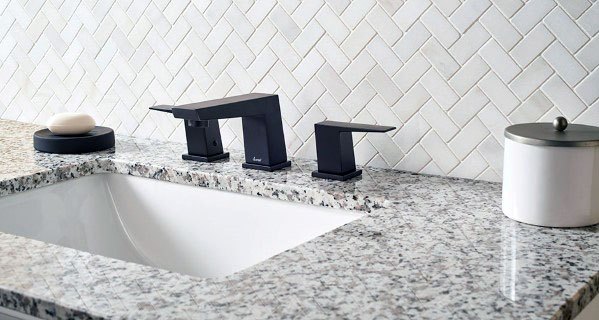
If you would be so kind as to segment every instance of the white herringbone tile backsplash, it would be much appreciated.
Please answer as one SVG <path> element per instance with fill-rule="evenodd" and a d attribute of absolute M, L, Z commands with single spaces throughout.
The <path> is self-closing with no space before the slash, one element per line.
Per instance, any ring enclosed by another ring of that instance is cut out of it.
<path fill-rule="evenodd" d="M 560 114 L 575 122 L 599 125 L 599 3 L 587 0 L 356 0 L 220 0 L 216 1 L 154 0 L 0 0 L 0 117 L 40 123 L 56 112 L 77 111 L 92 113 L 98 123 L 115 128 L 118 133 L 146 137 L 184 141 L 183 123 L 166 114 L 151 112 L 147 109 L 154 104 L 178 104 L 252 92 L 279 93 L 289 154 L 302 157 L 316 157 L 312 123 L 327 119 L 398 126 L 398 130 L 385 134 L 355 135 L 356 159 L 362 164 L 429 173 L 497 181 L 501 178 L 504 128 L 511 123 L 547 121 Z M 230 148 L 242 148 L 240 120 L 221 121 L 223 143 Z"/>

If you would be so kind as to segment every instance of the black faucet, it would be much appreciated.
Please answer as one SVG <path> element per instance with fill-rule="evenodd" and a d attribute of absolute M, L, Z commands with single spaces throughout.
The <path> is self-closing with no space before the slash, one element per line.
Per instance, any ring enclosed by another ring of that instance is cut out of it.
<path fill-rule="evenodd" d="M 218 123 L 218 119 L 234 118 L 238 117 L 242 118 L 245 155 L 246 162 L 241 165 L 245 168 L 272 171 L 290 166 L 291 162 L 287 158 L 281 115 L 278 95 L 258 93 L 242 95 L 177 106 L 154 106 L 149 109 L 173 113 L 175 118 L 184 119 L 188 149 L 189 154 L 183 155 L 183 159 L 201 161 L 212 161 L 228 157 L 228 153 L 223 153 L 222 144 Z"/>
<path fill-rule="evenodd" d="M 315 124 L 315 138 L 316 142 L 318 170 L 312 172 L 312 176 L 320 178 L 344 181 L 352 178 L 361 175 L 362 170 L 356 170 L 355 160 L 353 146 L 352 132 L 385 132 L 396 129 L 395 127 L 332 121 L 324 121 Z"/>

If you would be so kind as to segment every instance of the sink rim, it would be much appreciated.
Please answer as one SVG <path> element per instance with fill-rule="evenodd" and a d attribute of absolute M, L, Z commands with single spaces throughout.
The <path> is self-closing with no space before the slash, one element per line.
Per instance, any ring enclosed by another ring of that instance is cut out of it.
<path fill-rule="evenodd" d="M 296 244 L 291 247 L 276 253 L 263 260 L 239 270 L 225 275 L 213 277 L 205 277 L 172 270 L 158 266 L 129 261 L 101 254 L 40 240 L 26 236 L 17 235 L 13 233 L 9 232 L 0 231 L 0 235 L 4 234 L 25 239 L 29 241 L 37 241 L 47 245 L 59 247 L 62 249 L 73 250 L 79 255 L 90 255 L 92 259 L 95 256 L 117 261 L 120 263 L 131 264 L 135 265 L 140 270 L 146 269 L 146 271 L 159 270 L 160 272 L 173 273 L 183 276 L 206 280 L 221 280 L 231 277 L 235 277 L 259 267 L 265 263 L 290 250 L 295 249 L 310 242 L 315 241 L 322 237 L 326 236 L 340 228 L 358 221 L 367 215 L 370 211 L 354 209 L 338 208 L 297 201 L 286 200 L 265 196 L 261 194 L 256 195 L 224 189 L 214 188 L 207 186 L 180 183 L 172 181 L 117 172 L 103 171 L 56 181 L 46 184 L 37 186 L 34 188 L 5 195 L 0 195 L 0 201 L 7 197 L 26 194 L 33 191 L 39 191 L 43 189 L 65 183 L 72 183 L 80 179 L 96 178 L 105 179 L 110 176 L 124 176 L 142 180 L 149 180 L 166 183 L 170 185 L 177 185 L 194 188 L 203 188 L 214 191 L 233 194 L 235 196 L 244 196 L 253 199 L 264 199 L 267 201 L 281 201 L 292 205 L 313 206 L 318 209 L 324 209 L 342 212 L 346 212 L 356 217 L 347 222 L 334 227 L 327 231 L 320 233 L 314 237 L 302 242 Z M 127 237 L 131 239 L 127 229 L 124 225 L 120 215 L 119 214 L 118 219 Z M 132 240 L 131 245 L 135 246 Z"/>

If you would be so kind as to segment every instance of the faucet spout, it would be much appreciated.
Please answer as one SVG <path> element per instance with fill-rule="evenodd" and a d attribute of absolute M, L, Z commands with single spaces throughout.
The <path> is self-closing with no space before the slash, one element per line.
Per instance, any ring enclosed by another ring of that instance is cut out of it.
<path fill-rule="evenodd" d="M 287 167 L 291 164 L 287 157 L 278 94 L 251 93 L 242 95 L 178 106 L 159 106 L 153 107 L 154 110 L 171 112 L 175 118 L 185 119 L 188 123 L 206 122 L 210 123 L 219 119 L 242 117 L 245 158 L 244 168 L 272 171 Z"/>
<path fill-rule="evenodd" d="M 228 158 L 230 153 L 226 152 L 223 152 L 223 148 L 218 120 L 197 120 L 187 119 L 184 121 L 184 125 L 187 141 L 187 145 L 188 153 L 182 155 L 182 159 L 204 162 L 210 162 Z M 158 105 L 149 108 L 153 110 L 170 113 L 173 113 L 174 106 L 166 105 Z"/>
<path fill-rule="evenodd" d="M 267 115 L 274 113 L 280 113 L 280 110 L 277 95 L 257 93 L 248 94 L 201 102 L 172 107 L 172 113 L 177 118 L 192 120 L 206 120 L 221 119 Z"/>

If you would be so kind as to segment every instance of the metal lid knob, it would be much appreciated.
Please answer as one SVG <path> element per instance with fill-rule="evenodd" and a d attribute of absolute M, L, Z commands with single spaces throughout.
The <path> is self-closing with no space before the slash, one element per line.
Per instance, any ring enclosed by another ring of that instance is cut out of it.
<path fill-rule="evenodd" d="M 553 126 L 556 131 L 563 131 L 567 128 L 568 124 L 568 122 L 566 118 L 559 116 L 560 117 L 556 117 L 553 122 Z"/>

